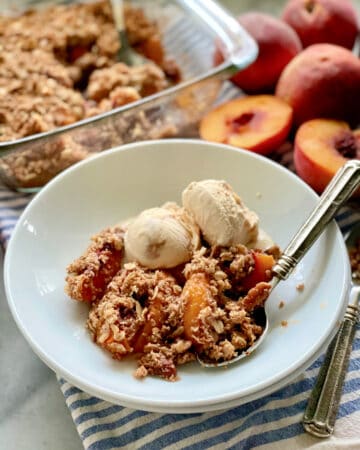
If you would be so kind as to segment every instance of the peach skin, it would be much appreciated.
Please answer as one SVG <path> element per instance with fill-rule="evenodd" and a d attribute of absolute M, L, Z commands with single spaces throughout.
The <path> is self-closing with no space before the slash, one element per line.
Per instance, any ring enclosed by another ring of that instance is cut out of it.
<path fill-rule="evenodd" d="M 232 77 L 231 81 L 247 93 L 269 93 L 273 92 L 277 81 L 283 69 L 292 58 L 301 51 L 302 47 L 300 40 L 295 31 L 288 25 L 282 21 L 265 13 L 255 12 L 248 12 L 238 17 L 238 21 L 255 40 L 258 44 L 259 52 L 256 61 L 247 68 L 239 72 Z M 214 59 L 215 65 L 219 64 L 224 60 L 218 43 L 215 50 Z"/>
<path fill-rule="evenodd" d="M 320 193 L 324 190 L 339 168 L 345 164 L 350 159 L 360 159 L 360 130 L 352 131 L 346 122 L 338 121 L 327 119 L 314 119 L 302 124 L 296 133 L 294 147 L 294 161 L 297 174 L 316 191 Z"/>
<path fill-rule="evenodd" d="M 297 33 L 304 47 L 317 43 L 329 43 L 339 45 L 349 49 L 353 48 L 358 32 L 358 22 L 355 8 L 349 0 L 289 0 L 285 7 L 281 18 L 292 27 Z"/>
<path fill-rule="evenodd" d="M 306 121 L 315 118 L 329 118 L 348 121 L 351 125 L 357 125 L 360 120 L 360 60 L 348 50 L 342 47 L 330 44 L 315 44 L 305 49 L 288 64 L 280 76 L 276 89 L 276 95 L 291 105 L 294 110 L 294 122 L 297 126 Z"/>
<path fill-rule="evenodd" d="M 292 108 L 282 100 L 270 95 L 260 95 L 256 96 L 241 97 L 223 104 L 213 110 L 204 117 L 201 122 L 199 131 L 202 138 L 209 141 L 218 142 L 249 150 L 258 153 L 266 155 L 277 149 L 286 139 L 290 131 L 292 123 Z"/>

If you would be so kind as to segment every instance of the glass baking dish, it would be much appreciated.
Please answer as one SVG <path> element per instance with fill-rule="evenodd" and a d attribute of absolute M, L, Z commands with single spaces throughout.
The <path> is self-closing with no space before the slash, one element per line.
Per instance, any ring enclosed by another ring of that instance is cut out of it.
<path fill-rule="evenodd" d="M 0 142 L 0 180 L 9 188 L 24 192 L 35 192 L 60 172 L 75 163 L 107 149 L 130 142 L 165 137 L 185 137 L 197 135 L 197 125 L 200 119 L 215 103 L 224 81 L 237 71 L 243 69 L 253 62 L 257 55 L 257 47 L 255 43 L 234 18 L 216 2 L 212 0 L 156 0 L 148 1 L 131 0 L 131 5 L 142 8 L 148 18 L 156 20 L 161 32 L 163 46 L 167 55 L 173 58 L 181 69 L 182 81 L 162 91 L 104 113 L 44 132 L 9 141 Z M 15 2 L 11 0 L 11 8 L 0 10 L 0 14 L 14 14 L 15 7 L 43 7 L 44 2 L 28 0 L 27 5 L 22 1 Z M 219 41 L 226 59 L 221 65 L 213 67 L 214 39 Z M 53 3 L 73 3 L 65 0 Z"/>

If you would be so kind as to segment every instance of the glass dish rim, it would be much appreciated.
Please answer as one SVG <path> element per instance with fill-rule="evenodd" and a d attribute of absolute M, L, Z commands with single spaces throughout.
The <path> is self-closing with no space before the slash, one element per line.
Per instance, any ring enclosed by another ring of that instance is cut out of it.
<path fill-rule="evenodd" d="M 200 75 L 193 77 L 167 89 L 125 105 L 113 109 L 89 118 L 82 119 L 73 123 L 43 132 L 34 134 L 17 139 L 0 142 L 0 157 L 5 156 L 24 145 L 43 140 L 80 128 L 117 116 L 129 111 L 134 112 L 138 109 L 154 105 L 168 97 L 172 96 L 196 84 L 209 79 L 215 79 L 226 80 L 238 71 L 245 68 L 254 61 L 258 53 L 258 47 L 254 40 L 231 14 L 215 0 L 181 0 L 174 0 L 184 10 L 188 10 L 196 15 L 196 19 L 200 20 L 209 30 L 214 35 L 217 30 L 221 32 L 217 36 L 227 56 L 224 62 Z"/>

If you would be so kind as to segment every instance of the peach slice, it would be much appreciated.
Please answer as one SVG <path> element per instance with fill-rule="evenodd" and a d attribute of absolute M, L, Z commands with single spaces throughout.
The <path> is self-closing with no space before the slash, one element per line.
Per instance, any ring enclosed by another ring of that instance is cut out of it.
<path fill-rule="evenodd" d="M 194 335 L 194 330 L 196 330 L 199 325 L 199 316 L 201 311 L 210 305 L 210 301 L 211 295 L 208 282 L 205 275 L 202 273 L 194 273 L 187 281 L 184 286 L 182 294 L 184 301 L 184 315 L 183 319 L 184 327 L 184 334 L 186 338 L 192 341 L 196 341 L 196 337 Z"/>
<path fill-rule="evenodd" d="M 225 103 L 219 106 L 206 115 L 201 121 L 199 131 L 202 138 L 206 140 L 223 143 L 250 150 L 254 152 L 266 155 L 275 150 L 286 140 L 292 125 L 292 108 L 283 101 L 271 95 L 254 96 L 242 97 Z"/>
<path fill-rule="evenodd" d="M 145 346 L 150 340 L 151 335 L 154 327 L 160 328 L 164 320 L 164 314 L 160 298 L 155 297 L 152 301 L 149 306 L 148 312 L 146 316 L 146 320 L 144 325 L 134 338 L 134 342 L 133 347 L 135 353 L 139 353 L 143 352 Z"/>
<path fill-rule="evenodd" d="M 248 275 L 243 279 L 242 284 L 245 289 L 248 290 L 252 288 L 257 284 L 261 282 L 265 282 L 270 281 L 271 277 L 271 270 L 275 263 L 274 257 L 268 254 L 256 252 L 252 252 L 254 260 L 254 270 Z"/>
<path fill-rule="evenodd" d="M 301 51 L 302 47 L 300 40 L 295 31 L 287 24 L 281 20 L 268 14 L 257 12 L 249 12 L 239 16 L 238 21 L 248 32 L 258 44 L 258 57 L 251 65 L 235 74 L 231 79 L 232 82 L 249 94 L 269 93 L 273 91 L 277 81 L 283 69 L 292 58 Z M 214 64 L 217 65 L 223 61 L 223 56 L 219 44 L 216 43 L 214 58 Z"/>
<path fill-rule="evenodd" d="M 292 27 L 297 33 L 304 47 L 317 43 L 331 43 L 352 49 L 358 32 L 357 14 L 355 9 L 350 0 L 289 0 L 285 6 L 282 16 L 282 19 Z"/>
<path fill-rule="evenodd" d="M 136 46 L 137 50 L 141 53 L 147 58 L 153 61 L 157 64 L 161 66 L 164 61 L 164 52 L 161 41 L 159 36 L 155 35 L 144 41 Z"/>
<path fill-rule="evenodd" d="M 296 133 L 294 147 L 294 161 L 297 174 L 317 192 L 321 193 L 325 188 L 339 168 L 349 159 L 355 158 L 360 159 L 360 130 L 352 131 L 346 122 L 338 121 L 327 119 L 314 119 L 302 124 Z"/>

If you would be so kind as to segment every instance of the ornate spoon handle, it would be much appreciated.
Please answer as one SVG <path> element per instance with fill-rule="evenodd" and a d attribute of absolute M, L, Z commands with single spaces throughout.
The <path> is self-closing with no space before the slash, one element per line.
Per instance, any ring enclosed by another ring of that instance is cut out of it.
<path fill-rule="evenodd" d="M 360 287 L 353 287 L 350 298 L 350 303 L 347 309 L 342 323 L 334 339 L 330 345 L 327 351 L 324 362 L 321 368 L 315 385 L 311 393 L 303 419 L 303 425 L 305 430 L 312 435 L 323 438 L 331 435 L 333 431 L 340 401 L 344 381 L 349 361 L 353 339 L 355 334 L 358 314 L 359 310 L 358 305 L 360 294 Z"/>
<path fill-rule="evenodd" d="M 350 160 L 340 169 L 327 187 L 323 193 L 317 206 L 295 236 L 273 268 L 273 272 L 279 279 L 286 279 L 303 256 L 323 231 L 327 223 L 333 218 L 337 211 L 351 195 L 360 184 L 360 160 Z"/>

